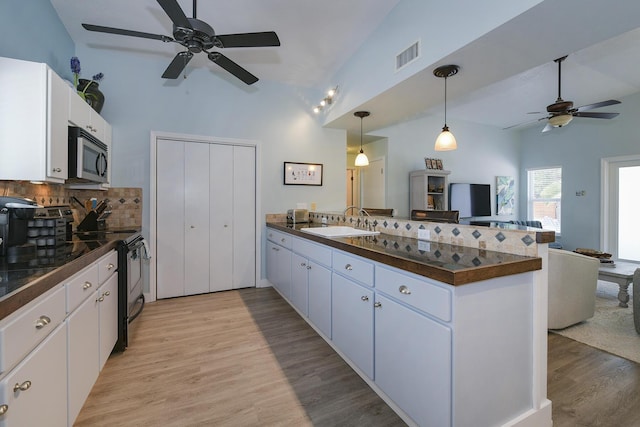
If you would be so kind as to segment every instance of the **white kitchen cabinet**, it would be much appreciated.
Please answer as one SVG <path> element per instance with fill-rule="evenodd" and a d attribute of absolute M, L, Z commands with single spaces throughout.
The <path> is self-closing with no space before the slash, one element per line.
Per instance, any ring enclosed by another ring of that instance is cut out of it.
<path fill-rule="evenodd" d="M 256 281 L 255 180 L 255 147 L 189 141 L 159 140 L 156 147 L 156 203 L 158 207 L 156 218 L 157 242 L 157 295 L 159 299 L 255 286 Z"/>
<path fill-rule="evenodd" d="M 308 280 L 309 270 L 311 267 L 309 261 L 303 256 L 293 253 L 291 261 L 291 292 L 290 299 L 293 306 L 306 317 L 308 317 Z"/>
<path fill-rule="evenodd" d="M 67 133 L 69 92 L 67 84 L 45 64 L 19 60 L 10 58 L 0 58 L 0 135 L 0 180 L 23 180 L 62 183 L 68 178 L 68 140 Z"/>
<path fill-rule="evenodd" d="M 269 241 L 268 240 L 266 250 L 267 250 L 266 257 L 267 278 L 275 287 L 281 295 L 288 299 L 290 298 L 291 292 L 292 255 L 290 250 L 284 247 Z"/>
<path fill-rule="evenodd" d="M 308 281 L 308 301 L 308 315 L 309 321 L 319 329 L 327 338 L 331 339 L 332 334 L 331 311 L 331 270 L 309 260 Z"/>
<path fill-rule="evenodd" d="M 410 212 L 413 210 L 449 210 L 448 201 L 448 176 L 451 171 L 439 170 L 419 170 L 410 172 Z"/>
<path fill-rule="evenodd" d="M 451 384 L 452 380 L 451 359 L 452 336 L 449 328 L 377 293 L 375 297 L 376 302 L 375 315 L 375 382 L 385 394 L 389 397 L 420 426 L 451 426 Z"/>
<path fill-rule="evenodd" d="M 0 382 L 0 427 L 48 426 L 55 427 L 62 427 L 67 425 L 67 370 L 66 323 L 62 323 Z"/>
<path fill-rule="evenodd" d="M 374 377 L 374 293 L 372 289 L 360 285 L 334 272 L 332 278 L 332 339 L 335 345 L 361 370 L 372 380 Z"/>
<path fill-rule="evenodd" d="M 118 277 L 115 273 L 117 265 L 117 253 L 113 251 L 71 278 L 66 284 L 68 299 L 75 301 L 84 297 L 84 301 L 71 312 L 67 320 L 68 326 L 68 381 L 69 385 L 68 402 L 69 425 L 73 424 L 110 354 L 117 340 L 118 317 Z"/>

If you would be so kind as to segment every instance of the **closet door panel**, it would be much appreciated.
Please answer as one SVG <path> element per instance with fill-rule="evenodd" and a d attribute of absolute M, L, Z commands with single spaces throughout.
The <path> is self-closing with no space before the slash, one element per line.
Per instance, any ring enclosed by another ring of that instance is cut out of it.
<path fill-rule="evenodd" d="M 191 295 L 209 292 L 209 237 L 210 233 L 209 214 L 209 203 L 210 198 L 209 189 L 209 145 L 202 143 L 188 143 L 185 147 L 185 180 L 184 191 L 185 225 L 184 229 L 185 239 L 185 248 L 184 252 L 185 268 L 184 277 L 185 295 Z"/>
<path fill-rule="evenodd" d="M 256 172 L 255 147 L 245 146 L 234 146 L 233 167 L 233 217 L 234 221 L 233 234 L 233 289 L 255 286 L 256 274 L 255 269 L 256 261 L 255 244 L 256 232 L 255 228 L 256 220 L 255 216 L 256 204 L 256 190 L 255 186 L 256 178 Z"/>
<path fill-rule="evenodd" d="M 233 289 L 233 228 L 234 224 L 233 211 L 233 170 L 234 164 L 233 157 L 234 147 L 230 145 L 212 144 L 210 148 L 210 216 L 211 229 L 210 242 L 210 275 L 209 292 Z"/>
<path fill-rule="evenodd" d="M 156 177 L 157 223 L 158 236 L 156 241 L 157 253 L 157 297 L 161 299 L 184 295 L 184 250 L 185 246 L 184 231 L 184 160 L 184 153 L 185 143 L 178 141 L 161 140 L 157 145 L 156 163 L 158 172 Z"/>

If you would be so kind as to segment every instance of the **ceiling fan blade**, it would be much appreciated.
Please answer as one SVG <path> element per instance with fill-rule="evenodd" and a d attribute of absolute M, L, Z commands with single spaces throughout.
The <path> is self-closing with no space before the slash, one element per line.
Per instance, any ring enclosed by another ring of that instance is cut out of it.
<path fill-rule="evenodd" d="M 594 112 L 577 112 L 572 114 L 572 115 L 576 117 L 593 118 L 607 119 L 611 119 L 619 115 L 619 113 Z"/>
<path fill-rule="evenodd" d="M 622 102 L 615 100 L 606 100 L 608 101 L 604 101 L 592 104 L 582 106 L 577 108 L 576 111 L 580 112 L 584 111 L 603 107 L 611 105 L 619 104 Z"/>
<path fill-rule="evenodd" d="M 172 21 L 175 26 L 184 28 L 193 29 L 189 21 L 183 11 L 179 5 L 176 0 L 156 0 L 159 4 Z"/>
<path fill-rule="evenodd" d="M 218 52 L 208 52 L 208 57 L 211 61 L 215 63 L 248 85 L 250 85 L 260 80 L 255 76 L 242 67 L 225 56 Z"/>
<path fill-rule="evenodd" d="M 169 42 L 174 41 L 172 37 L 167 36 L 129 30 L 115 28 L 82 23 L 82 25 L 86 30 L 113 34 L 129 36 L 160 40 L 165 42 Z"/>
<path fill-rule="evenodd" d="M 549 131 L 553 129 L 553 126 L 550 124 L 548 122 L 541 132 L 545 132 Z"/>
<path fill-rule="evenodd" d="M 280 46 L 280 41 L 276 33 L 272 31 L 267 32 L 243 33 L 238 34 L 216 35 L 216 37 L 222 44 L 221 48 L 252 47 Z"/>
<path fill-rule="evenodd" d="M 176 55 L 163 74 L 161 78 L 171 79 L 175 79 L 179 76 L 193 56 L 193 53 L 187 51 L 183 52 L 180 52 Z"/>

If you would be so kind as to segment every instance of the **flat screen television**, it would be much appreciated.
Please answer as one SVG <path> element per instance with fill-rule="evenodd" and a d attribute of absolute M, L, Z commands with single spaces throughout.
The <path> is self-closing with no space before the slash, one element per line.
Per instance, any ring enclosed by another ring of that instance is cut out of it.
<path fill-rule="evenodd" d="M 460 218 L 491 216 L 491 206 L 492 202 L 490 184 L 450 183 L 449 206 L 450 210 L 458 210 Z"/>

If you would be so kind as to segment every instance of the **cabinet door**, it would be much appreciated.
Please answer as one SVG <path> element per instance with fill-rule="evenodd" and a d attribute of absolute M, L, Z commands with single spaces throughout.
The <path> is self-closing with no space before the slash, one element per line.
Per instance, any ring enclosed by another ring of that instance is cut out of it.
<path fill-rule="evenodd" d="M 93 293 L 83 304 L 70 315 L 67 321 L 68 325 L 68 364 L 69 368 L 68 377 L 69 382 L 68 401 L 69 420 L 73 423 L 80 411 L 98 376 L 100 367 L 98 351 L 99 347 L 99 303 L 98 299 L 100 290 Z"/>
<path fill-rule="evenodd" d="M 117 341 L 118 333 L 118 276 L 114 273 L 99 290 L 98 294 L 102 300 L 99 305 L 99 369 L 102 370 Z"/>
<path fill-rule="evenodd" d="M 402 305 L 376 293 L 375 324 L 375 383 L 420 426 L 451 426 L 451 394 L 452 390 L 451 349 L 452 341 L 450 329 Z"/>
<path fill-rule="evenodd" d="M 286 298 L 290 299 L 291 295 L 291 281 L 292 259 L 292 252 L 285 248 L 279 246 L 277 253 L 277 281 L 279 285 L 281 291 Z"/>
<path fill-rule="evenodd" d="M 47 70 L 48 84 L 48 94 L 47 115 L 48 119 L 47 134 L 47 176 L 54 182 L 64 182 L 68 177 L 68 100 L 69 94 L 68 87 L 64 81 L 54 72 L 50 69 Z"/>
<path fill-rule="evenodd" d="M 372 290 L 359 285 L 333 272 L 332 281 L 332 339 L 336 346 L 371 379 L 373 379 L 373 349 L 374 343 L 373 312 L 374 294 Z"/>
<path fill-rule="evenodd" d="M 234 278 L 234 242 L 233 237 L 235 221 L 233 205 L 234 189 L 232 183 L 232 176 L 234 167 L 233 160 L 233 145 L 211 145 L 209 149 L 210 165 L 209 183 L 210 193 L 209 207 L 210 211 L 210 249 L 211 257 L 209 268 L 211 281 L 208 288 L 211 292 L 231 289 Z M 239 226 L 250 225 L 238 222 Z"/>
<path fill-rule="evenodd" d="M 256 283 L 256 240 L 255 163 L 255 147 L 241 146 L 234 146 L 233 173 L 232 177 L 233 187 L 233 279 L 232 289 L 248 287 L 254 287 Z"/>
<path fill-rule="evenodd" d="M 91 113 L 91 107 L 80 97 L 75 89 L 69 87 L 68 89 L 69 103 L 68 120 L 73 124 L 88 131 L 91 131 L 90 121 Z"/>
<path fill-rule="evenodd" d="M 331 270 L 309 260 L 308 281 L 308 290 L 309 294 L 308 301 L 308 311 L 309 320 L 327 337 L 331 340 Z"/>
<path fill-rule="evenodd" d="M 58 328 L 27 356 L 0 384 L 0 405 L 7 405 L 7 409 L 4 415 L 0 415 L 0 427 L 41 426 L 61 427 L 67 425 L 67 370 L 66 323 L 62 323 Z"/>
<path fill-rule="evenodd" d="M 306 316 L 308 316 L 308 272 L 310 267 L 307 259 L 293 252 L 291 260 L 291 303 L 302 313 Z"/>

